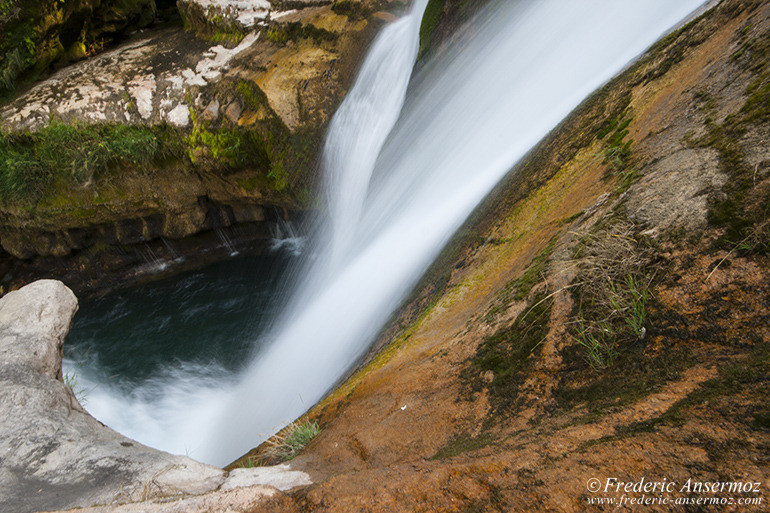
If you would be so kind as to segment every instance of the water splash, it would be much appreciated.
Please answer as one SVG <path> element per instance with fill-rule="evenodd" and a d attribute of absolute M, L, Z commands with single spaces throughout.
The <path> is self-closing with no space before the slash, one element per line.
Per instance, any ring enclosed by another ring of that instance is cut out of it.
<path fill-rule="evenodd" d="M 279 217 L 273 226 L 271 226 L 271 233 L 273 237 L 270 246 L 270 251 L 275 252 L 284 251 L 295 257 L 301 256 L 308 241 L 307 236 L 301 233 L 294 223 Z"/>
<path fill-rule="evenodd" d="M 222 247 L 226 248 L 230 256 L 237 256 L 239 253 L 235 248 L 233 243 L 231 239 L 224 229 L 220 228 L 216 228 L 215 231 L 217 235 L 222 243 Z"/>

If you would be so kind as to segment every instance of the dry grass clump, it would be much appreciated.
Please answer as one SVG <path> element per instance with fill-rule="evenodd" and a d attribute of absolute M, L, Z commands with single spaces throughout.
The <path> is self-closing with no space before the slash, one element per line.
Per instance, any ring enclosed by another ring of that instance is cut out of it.
<path fill-rule="evenodd" d="M 618 343 L 641 339 L 646 335 L 647 303 L 650 298 L 650 283 L 652 278 L 647 273 L 647 268 L 652 259 L 652 250 L 640 242 L 633 225 L 624 221 L 619 221 L 608 227 L 586 236 L 581 241 L 574 256 L 578 261 L 577 286 L 573 289 L 576 302 L 574 327 L 572 331 L 573 339 L 584 348 L 586 361 L 594 370 L 602 370 L 610 366 L 617 355 Z"/>

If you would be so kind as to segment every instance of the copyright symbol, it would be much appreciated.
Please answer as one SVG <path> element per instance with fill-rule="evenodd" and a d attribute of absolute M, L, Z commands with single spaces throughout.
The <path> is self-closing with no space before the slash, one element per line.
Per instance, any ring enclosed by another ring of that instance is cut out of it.
<path fill-rule="evenodd" d="M 601 483 L 599 479 L 595 478 L 590 478 L 587 483 L 587 487 L 588 491 L 594 493 L 599 491 L 601 487 Z"/>

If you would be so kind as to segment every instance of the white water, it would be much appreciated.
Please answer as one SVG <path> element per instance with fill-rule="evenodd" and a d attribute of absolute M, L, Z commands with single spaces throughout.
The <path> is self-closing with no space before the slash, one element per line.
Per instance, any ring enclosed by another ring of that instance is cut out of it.
<path fill-rule="evenodd" d="M 414 79 L 406 103 L 402 106 L 417 47 L 419 16 L 413 14 L 387 27 L 373 45 L 356 84 L 331 124 L 324 160 L 329 221 L 315 238 L 315 253 L 292 299 L 264 348 L 241 375 L 222 379 L 199 379 L 197 374 L 172 373 L 148 385 L 144 393 L 126 395 L 102 386 L 86 405 L 99 420 L 144 443 L 221 465 L 236 458 L 315 404 L 365 352 L 372 340 L 461 223 L 518 160 L 581 101 L 700 4 L 704 0 L 539 0 L 530 2 L 502 1 L 475 21 L 472 30 Z M 427 0 L 417 1 L 415 11 L 423 10 Z"/>

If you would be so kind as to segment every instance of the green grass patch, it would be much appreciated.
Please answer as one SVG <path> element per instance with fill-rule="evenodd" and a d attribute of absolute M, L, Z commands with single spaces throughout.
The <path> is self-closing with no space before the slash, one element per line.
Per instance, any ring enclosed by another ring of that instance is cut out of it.
<path fill-rule="evenodd" d="M 68 386 L 71 390 L 80 404 L 85 406 L 86 402 L 86 391 L 79 383 L 77 372 L 73 370 L 74 371 L 69 371 L 63 374 L 63 380 L 66 386 Z"/>
<path fill-rule="evenodd" d="M 268 451 L 271 457 L 276 457 L 281 461 L 287 461 L 293 458 L 314 438 L 319 434 L 321 430 L 317 421 L 311 421 L 307 420 L 301 423 L 294 422 L 271 439 Z"/>
<path fill-rule="evenodd" d="M 585 235 L 577 246 L 573 257 L 578 260 L 578 268 L 572 291 L 574 303 L 569 333 L 574 343 L 561 350 L 565 371 L 554 396 L 561 407 L 569 409 L 584 403 L 587 413 L 580 422 L 592 422 L 610 411 L 639 399 L 679 376 L 690 364 L 690 351 L 670 337 L 665 337 L 662 346 L 650 347 L 650 342 L 667 322 L 661 316 L 662 309 L 651 294 L 655 265 L 655 252 L 646 239 L 638 236 L 633 225 L 629 224 L 620 213 L 605 224 L 598 225 L 592 233 Z"/>
<path fill-rule="evenodd" d="M 152 163 L 161 159 L 181 156 L 181 146 L 172 129 L 166 126 L 149 127 L 106 124 L 90 125 L 82 123 L 65 124 L 59 121 L 52 121 L 49 125 L 37 131 L 6 134 L 0 132 L 0 199 L 5 201 L 20 199 L 35 199 L 48 192 L 54 183 L 84 184 L 115 168 L 126 167 L 147 171 Z"/>

